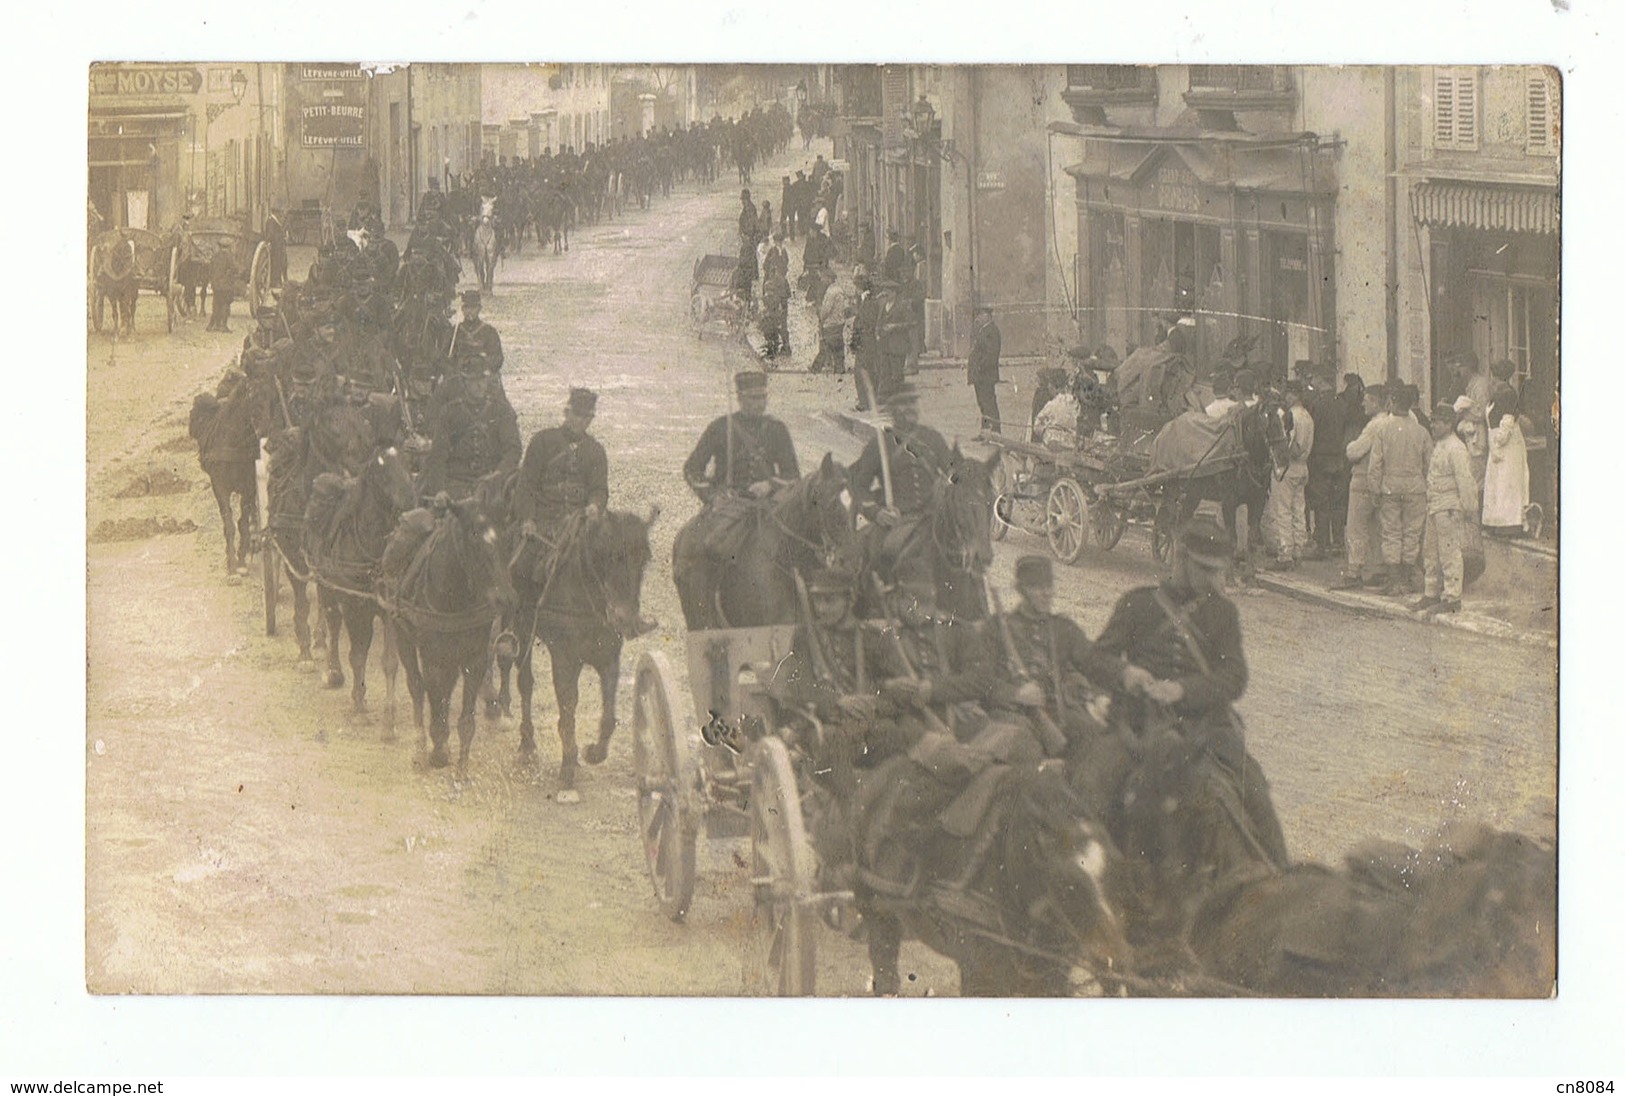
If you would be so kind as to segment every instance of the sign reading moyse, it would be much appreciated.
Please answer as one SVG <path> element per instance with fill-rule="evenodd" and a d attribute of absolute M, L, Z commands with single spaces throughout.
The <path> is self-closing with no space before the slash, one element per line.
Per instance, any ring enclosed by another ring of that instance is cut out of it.
<path fill-rule="evenodd" d="M 297 133 L 300 147 L 311 149 L 363 148 L 365 142 L 368 75 L 358 64 L 292 64 L 287 67 L 290 123 Z"/>

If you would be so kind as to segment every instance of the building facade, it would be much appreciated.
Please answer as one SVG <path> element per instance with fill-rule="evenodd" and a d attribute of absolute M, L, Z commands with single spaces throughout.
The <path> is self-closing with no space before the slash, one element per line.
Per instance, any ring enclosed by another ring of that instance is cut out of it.
<path fill-rule="evenodd" d="M 203 216 L 244 216 L 257 226 L 271 204 L 281 198 L 285 163 L 282 117 L 282 66 L 253 64 L 104 63 L 89 69 L 89 198 L 107 224 L 161 230 L 174 226 L 187 210 Z"/>
<path fill-rule="evenodd" d="M 1399 96 L 1403 108 L 1399 160 L 1401 234 L 1398 332 L 1402 373 L 1440 398 L 1457 394 L 1445 366 L 1455 353 L 1470 350 L 1484 364 L 1511 361 L 1521 393 L 1520 406 L 1530 425 L 1531 497 L 1552 515 L 1557 501 L 1557 412 L 1559 385 L 1559 287 L 1560 79 L 1556 70 L 1535 66 L 1423 67 L 1400 70 Z"/>
<path fill-rule="evenodd" d="M 594 63 L 564 64 L 480 64 L 483 79 L 479 116 L 483 123 L 482 157 L 490 163 L 537 157 L 549 150 L 557 153 L 569 148 L 579 152 L 589 144 L 606 143 L 611 129 L 611 66 Z"/>
<path fill-rule="evenodd" d="M 385 220 L 391 228 L 403 228 L 415 216 L 416 204 L 427 189 L 446 189 L 450 180 L 478 167 L 482 153 L 481 104 L 484 66 L 468 64 L 416 63 L 374 72 L 371 82 L 368 152 L 364 164 L 364 179 L 372 182 Z"/>

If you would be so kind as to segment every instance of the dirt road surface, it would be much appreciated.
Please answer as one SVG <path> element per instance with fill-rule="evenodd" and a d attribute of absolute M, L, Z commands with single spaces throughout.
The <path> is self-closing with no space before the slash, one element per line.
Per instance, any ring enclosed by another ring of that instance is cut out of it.
<path fill-rule="evenodd" d="M 737 353 L 696 339 L 687 321 L 690 271 L 696 255 L 729 249 L 738 191 L 722 183 L 712 190 L 684 187 L 651 211 L 580 229 L 566 257 L 527 252 L 502 266 L 484 316 L 503 334 L 506 386 L 525 436 L 556 421 L 570 384 L 590 384 L 602 397 L 594 430 L 611 454 L 612 507 L 639 511 L 661 504 L 643 605 L 663 626 L 627 648 L 619 700 L 622 725 L 604 766 L 583 769 L 580 803 L 560 804 L 545 651 L 538 653 L 538 764 L 520 762 L 516 720 L 481 721 L 467 776 L 426 769 L 409 720 L 386 742 L 384 679 L 373 661 L 368 717 L 351 715 L 347 696 L 296 670 L 291 635 L 265 636 L 259 578 L 226 578 L 218 517 L 185 427 L 191 396 L 212 386 L 248 327 L 240 305 L 229 337 L 188 325 L 167 337 L 153 299 L 144 297 L 133 341 L 90 337 L 87 438 L 88 656 L 85 979 L 93 993 L 276 993 L 720 995 L 738 994 L 749 891 L 741 844 L 701 842 L 700 882 L 687 925 L 671 924 L 655 909 L 638 842 L 629 728 L 631 667 L 642 650 L 665 650 L 681 666 L 684 637 L 669 570 L 669 538 L 696 507 L 677 470 L 706 423 L 723 409 Z M 1367 836 L 1421 844 L 1452 822 L 1473 821 L 1553 837 L 1556 793 L 1555 653 L 1415 623 L 1370 619 L 1260 593 L 1239 598 L 1253 678 L 1242 709 L 1295 855 L 1331 863 Z M 773 409 L 789 422 L 805 464 L 828 450 L 850 461 L 857 443 L 818 413 L 853 401 L 842 380 L 805 373 L 812 331 L 796 303 L 797 364 L 772 380 Z M 1118 594 L 1155 576 L 1148 551 L 1132 534 L 1116 552 L 1062 572 L 1059 606 L 1097 634 Z M 869 970 L 862 946 L 826 931 L 820 935 L 819 993 L 864 994 Z M 906 946 L 907 995 L 951 995 L 958 987 L 951 964 L 915 945 Z M 1019 533 L 1000 546 L 994 579 L 1007 588 L 1015 557 L 1043 546 Z M 587 681 L 579 725 L 596 724 L 598 691 Z"/>

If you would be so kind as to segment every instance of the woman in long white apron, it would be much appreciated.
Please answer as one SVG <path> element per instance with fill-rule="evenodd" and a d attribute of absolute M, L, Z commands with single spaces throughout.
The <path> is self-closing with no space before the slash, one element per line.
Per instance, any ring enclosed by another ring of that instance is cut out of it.
<path fill-rule="evenodd" d="M 1498 382 L 1491 400 L 1489 415 L 1489 456 L 1485 477 L 1483 506 L 1481 522 L 1486 531 L 1504 535 L 1520 533 L 1524 530 L 1524 514 L 1529 502 L 1529 475 L 1526 446 L 1517 411 L 1517 395 L 1508 382 L 1513 370 L 1512 362 L 1501 361 L 1491 368 Z"/>

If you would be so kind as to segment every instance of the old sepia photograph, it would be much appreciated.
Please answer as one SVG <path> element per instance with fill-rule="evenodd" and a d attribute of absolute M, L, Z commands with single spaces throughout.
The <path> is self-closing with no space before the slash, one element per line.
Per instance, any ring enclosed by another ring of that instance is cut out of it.
<path fill-rule="evenodd" d="M 84 986 L 90 995 L 335 995 L 1508 999 L 1558 995 L 1558 596 L 1563 72 L 1547 65 L 668 63 L 104 58 L 89 65 L 85 257 Z"/>

